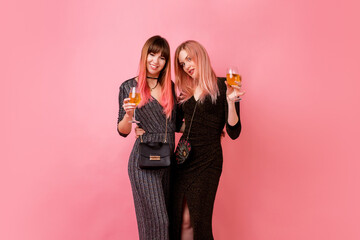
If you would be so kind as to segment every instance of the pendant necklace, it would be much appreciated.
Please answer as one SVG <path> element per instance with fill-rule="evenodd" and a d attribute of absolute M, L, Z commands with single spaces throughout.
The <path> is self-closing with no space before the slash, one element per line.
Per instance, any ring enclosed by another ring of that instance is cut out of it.
<path fill-rule="evenodd" d="M 147 78 L 152 79 L 157 79 L 157 81 L 154 87 L 150 87 L 148 83 L 148 85 L 151 91 L 157 87 L 158 83 L 158 78 L 156 77 L 151 77 L 147 76 Z"/>

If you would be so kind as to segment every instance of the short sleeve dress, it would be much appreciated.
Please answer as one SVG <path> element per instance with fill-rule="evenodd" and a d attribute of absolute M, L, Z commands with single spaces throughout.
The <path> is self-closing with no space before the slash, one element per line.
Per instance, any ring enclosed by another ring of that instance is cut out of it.
<path fill-rule="evenodd" d="M 169 194 L 170 168 L 165 168 L 154 170 L 146 170 L 138 168 L 139 150 L 139 145 L 140 139 L 138 138 L 135 142 L 130 155 L 128 165 L 128 172 L 131 184 L 137 220 L 139 235 L 139 240 L 155 240 L 153 239 L 165 240 L 169 239 L 169 223 L 168 214 Z M 154 97 L 149 102 L 140 108 L 136 108 L 136 120 L 140 121 L 139 126 L 144 129 L 146 133 L 142 137 L 144 142 L 158 142 L 164 141 L 166 122 L 166 117 L 160 104 Z M 122 83 L 120 87 L 119 98 L 119 106 L 118 123 L 123 119 L 125 112 L 122 107 L 124 98 L 129 97 L 130 88 L 138 84 L 134 77 Z M 168 119 L 167 128 L 167 140 L 173 152 L 174 147 L 175 117 L 176 111 L 174 106 L 171 119 Z M 118 133 L 125 138 L 127 134 Z"/>
<path fill-rule="evenodd" d="M 186 127 L 182 139 L 187 136 L 189 129 L 190 121 L 192 117 L 195 106 L 197 104 L 196 111 L 193 120 L 189 137 L 192 148 L 189 158 L 181 165 L 177 165 L 173 170 L 172 176 L 171 199 L 170 222 L 170 239 L 175 240 L 179 240 L 181 236 L 181 231 L 182 215 L 184 199 L 186 199 L 189 208 L 191 221 L 194 231 L 194 240 L 202 239 L 207 240 L 213 239 L 212 228 L 212 216 L 215 197 L 222 169 L 223 159 L 221 143 L 221 134 L 225 124 L 227 133 L 232 139 L 236 139 L 239 135 L 241 130 L 239 102 L 235 104 L 237 113 L 239 117 L 239 121 L 233 126 L 227 125 L 227 117 L 228 109 L 226 97 L 226 86 L 224 82 L 225 78 L 218 78 L 219 94 L 216 103 L 212 103 L 211 99 L 208 95 L 203 103 L 198 102 L 192 97 L 178 107 L 177 118 L 184 118 Z"/>

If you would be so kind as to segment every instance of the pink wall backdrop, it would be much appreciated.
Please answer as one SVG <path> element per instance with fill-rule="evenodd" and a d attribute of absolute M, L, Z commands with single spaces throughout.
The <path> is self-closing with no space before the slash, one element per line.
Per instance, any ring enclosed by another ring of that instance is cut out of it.
<path fill-rule="evenodd" d="M 102 240 L 137 239 L 136 219 L 127 172 L 127 161 L 134 139 L 133 133 L 126 139 L 119 137 L 116 131 L 118 86 L 124 81 L 136 75 L 141 47 L 148 37 L 158 34 L 168 38 L 173 52 L 181 42 L 188 39 L 198 40 L 207 48 L 217 75 L 223 76 L 228 64 L 238 64 L 244 81 L 243 86 L 247 93 L 241 104 L 243 130 L 239 139 L 232 141 L 227 137 L 223 140 L 224 168 L 216 201 L 213 224 L 215 238 L 219 240 L 360 240 L 359 142 L 360 103 L 359 90 L 360 68 L 359 1 L 280 0 L 204 1 L 117 1 L 83 0 L 61 1 L 37 0 L 31 1 L 14 0 L 1 2 L 0 9 L 1 148 L 0 155 L 0 240 Z"/>

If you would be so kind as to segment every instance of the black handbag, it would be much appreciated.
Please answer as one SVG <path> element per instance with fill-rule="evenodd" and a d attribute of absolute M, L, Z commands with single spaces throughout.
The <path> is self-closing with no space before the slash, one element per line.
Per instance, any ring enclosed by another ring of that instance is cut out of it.
<path fill-rule="evenodd" d="M 139 144 L 139 151 L 140 155 L 138 163 L 140 168 L 145 169 L 157 169 L 161 168 L 168 167 L 171 165 L 171 155 L 172 155 L 169 144 L 166 139 L 167 139 L 167 118 L 166 121 L 166 126 L 165 137 L 164 142 L 154 142 L 144 143 L 141 135 L 140 138 L 141 142 Z"/>
<path fill-rule="evenodd" d="M 191 150 L 191 145 L 188 139 L 189 139 L 189 135 L 190 133 L 191 127 L 195 112 L 197 104 L 197 102 L 196 102 L 191 120 L 189 127 L 189 129 L 188 134 L 186 139 L 182 138 L 179 141 L 176 150 L 175 149 L 176 163 L 179 165 L 183 164 L 189 157 Z"/>

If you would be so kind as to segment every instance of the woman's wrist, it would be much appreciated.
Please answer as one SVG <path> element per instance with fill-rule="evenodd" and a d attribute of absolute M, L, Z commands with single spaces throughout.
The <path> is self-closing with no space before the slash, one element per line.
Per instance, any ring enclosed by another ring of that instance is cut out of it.
<path fill-rule="evenodd" d="M 240 96 L 232 97 L 227 96 L 226 99 L 227 97 L 227 102 L 229 103 L 233 103 L 237 102 L 241 100 Z"/>
<path fill-rule="evenodd" d="M 235 101 L 236 103 L 237 99 L 231 99 L 228 95 L 227 98 L 227 102 L 229 106 L 235 106 Z"/>
<path fill-rule="evenodd" d="M 128 121 L 132 120 L 132 116 L 131 116 L 126 113 L 125 112 L 124 119 Z"/>

